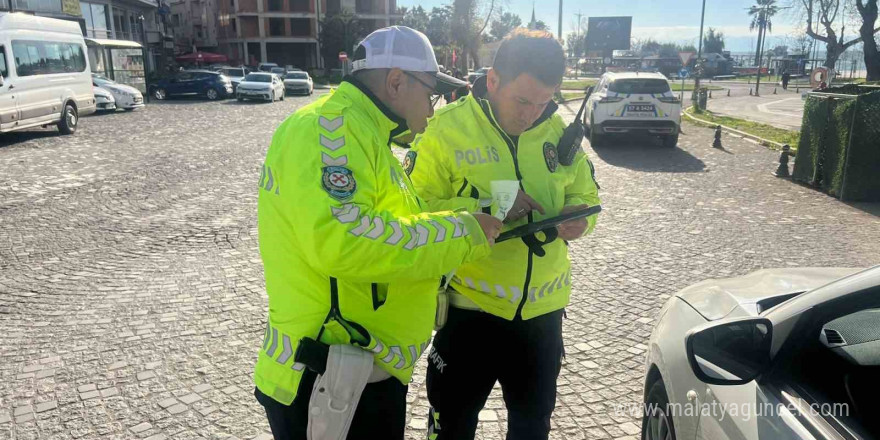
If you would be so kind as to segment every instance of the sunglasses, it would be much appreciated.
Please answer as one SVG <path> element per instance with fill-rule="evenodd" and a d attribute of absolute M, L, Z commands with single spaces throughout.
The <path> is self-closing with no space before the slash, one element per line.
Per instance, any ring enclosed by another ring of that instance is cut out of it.
<path fill-rule="evenodd" d="M 431 106 L 434 107 L 438 103 L 441 95 L 435 93 L 435 86 L 433 86 L 424 81 L 417 76 L 407 71 L 403 71 L 404 74 L 412 78 L 418 82 L 426 88 L 431 91 L 431 95 L 430 100 Z"/>

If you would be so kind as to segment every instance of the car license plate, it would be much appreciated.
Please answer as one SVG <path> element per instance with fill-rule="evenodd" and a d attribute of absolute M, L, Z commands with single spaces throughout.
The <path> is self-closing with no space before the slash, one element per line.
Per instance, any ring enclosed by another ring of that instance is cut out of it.
<path fill-rule="evenodd" d="M 628 104 L 627 107 L 627 112 L 648 113 L 655 113 L 655 106 L 652 104 Z"/>
<path fill-rule="evenodd" d="M 135 97 L 134 99 L 134 103 L 141 103 L 143 100 L 143 98 L 139 97 Z"/>

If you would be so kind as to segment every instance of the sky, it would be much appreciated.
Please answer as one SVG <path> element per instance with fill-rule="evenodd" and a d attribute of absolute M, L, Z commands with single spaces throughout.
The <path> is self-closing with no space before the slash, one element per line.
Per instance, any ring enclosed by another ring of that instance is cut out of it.
<path fill-rule="evenodd" d="M 577 20 L 574 14 L 582 13 L 584 18 L 591 16 L 633 16 L 633 38 L 642 39 L 652 38 L 661 42 L 691 43 L 696 45 L 699 33 L 701 5 L 701 0 L 563 0 L 563 35 L 575 31 Z M 745 11 L 755 0 L 706 0 L 705 28 L 714 27 L 724 33 L 728 50 L 735 52 L 754 51 L 758 33 L 749 31 L 750 18 Z M 524 24 L 529 22 L 534 4 L 536 19 L 542 20 L 549 25 L 554 34 L 558 31 L 558 0 L 496 0 L 507 10 L 520 16 Z M 783 10 L 774 20 L 772 33 L 766 45 L 783 44 L 786 37 L 796 32 L 794 22 Z M 433 7 L 451 3 L 451 0 L 398 0 L 398 5 L 409 7 L 420 5 L 429 11 Z"/>

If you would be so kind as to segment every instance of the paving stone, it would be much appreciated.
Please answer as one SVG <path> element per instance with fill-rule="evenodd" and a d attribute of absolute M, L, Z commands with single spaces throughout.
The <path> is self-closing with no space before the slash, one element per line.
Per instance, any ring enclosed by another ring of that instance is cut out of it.
<path fill-rule="evenodd" d="M 155 375 L 156 374 L 151 371 L 144 371 L 146 372 L 141 372 L 136 374 L 137 380 L 142 381 L 150 379 L 156 377 Z"/>
<path fill-rule="evenodd" d="M 179 398 L 180 401 L 188 405 L 198 401 L 202 399 L 202 397 L 197 394 L 193 393 L 186 395 Z"/>
<path fill-rule="evenodd" d="M 180 413 L 188 410 L 188 407 L 182 404 L 177 404 L 166 409 L 171 414 L 178 414 Z"/>
<path fill-rule="evenodd" d="M 163 408 L 167 408 L 174 405 L 178 403 L 177 399 L 173 398 L 169 398 L 158 402 L 159 406 Z"/>
<path fill-rule="evenodd" d="M 31 413 L 35 410 L 34 409 L 32 405 L 25 405 L 14 408 L 14 410 L 13 415 L 17 417 L 21 415 Z"/>
<path fill-rule="evenodd" d="M 82 400 L 87 400 L 95 398 L 100 396 L 100 391 L 94 390 L 96 391 L 90 391 L 85 393 L 81 393 L 80 396 Z"/>
<path fill-rule="evenodd" d="M 35 409 L 37 413 L 41 413 L 58 407 L 58 405 L 57 401 L 50 401 L 46 402 L 38 403 L 35 407 Z"/>
<path fill-rule="evenodd" d="M 137 434 L 148 430 L 153 426 L 149 423 L 147 422 L 143 422 L 130 428 L 131 431 Z"/>

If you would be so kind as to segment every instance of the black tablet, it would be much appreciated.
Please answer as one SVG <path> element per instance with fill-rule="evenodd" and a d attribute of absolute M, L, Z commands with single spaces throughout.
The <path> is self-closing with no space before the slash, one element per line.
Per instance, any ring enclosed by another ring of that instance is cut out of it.
<path fill-rule="evenodd" d="M 575 219 L 587 217 L 599 213 L 602 209 L 600 205 L 596 205 L 583 210 L 575 211 L 536 222 L 517 227 L 508 231 L 501 233 L 494 242 L 499 243 L 510 239 L 517 238 L 532 234 L 548 229 L 553 228 L 567 221 Z"/>

